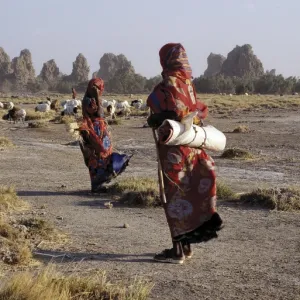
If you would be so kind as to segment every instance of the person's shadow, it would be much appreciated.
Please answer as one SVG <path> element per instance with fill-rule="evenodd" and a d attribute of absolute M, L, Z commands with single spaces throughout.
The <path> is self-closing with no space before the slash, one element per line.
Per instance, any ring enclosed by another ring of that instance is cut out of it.
<path fill-rule="evenodd" d="M 154 253 L 132 254 L 119 254 L 99 253 L 71 252 L 65 251 L 67 252 L 47 250 L 42 250 L 36 249 L 33 253 L 33 257 L 39 260 L 46 262 L 66 263 L 73 262 L 79 262 L 92 260 L 97 261 L 113 261 L 129 263 L 137 262 L 140 263 L 147 263 L 153 262 L 152 258 Z"/>

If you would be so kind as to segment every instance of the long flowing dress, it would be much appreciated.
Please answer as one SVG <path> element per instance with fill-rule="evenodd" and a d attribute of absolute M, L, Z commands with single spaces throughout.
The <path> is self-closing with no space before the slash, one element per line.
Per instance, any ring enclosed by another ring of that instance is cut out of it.
<path fill-rule="evenodd" d="M 85 96 L 82 102 L 82 108 L 85 113 L 83 119 L 82 123 L 79 129 L 83 139 L 80 145 L 83 155 L 85 163 L 89 170 L 92 191 L 97 190 L 103 183 L 107 183 L 113 178 L 122 173 L 128 165 L 130 158 L 128 155 L 113 152 L 111 139 L 104 116 L 99 117 L 96 113 L 98 109 L 95 99 Z"/>
<path fill-rule="evenodd" d="M 222 221 L 216 211 L 216 183 L 215 164 L 212 158 L 201 148 L 192 148 L 185 146 L 168 146 L 159 144 L 159 158 L 162 164 L 165 193 L 167 202 L 164 206 L 165 212 L 173 241 L 180 241 L 184 243 L 196 243 L 208 240 L 217 236 L 217 232 L 220 228 Z M 189 76 L 183 76 L 187 73 L 165 72 L 163 81 L 158 85 L 155 88 L 148 98 L 147 103 L 153 113 L 153 116 L 162 115 L 160 116 L 173 114 L 173 119 L 179 121 L 189 113 L 197 111 L 201 117 L 194 117 L 194 123 L 198 125 L 207 114 L 207 107 L 197 99 L 194 87 Z M 148 122 L 151 127 L 155 127 L 151 122 L 151 115 Z M 168 130 L 160 127 L 160 131 Z"/>

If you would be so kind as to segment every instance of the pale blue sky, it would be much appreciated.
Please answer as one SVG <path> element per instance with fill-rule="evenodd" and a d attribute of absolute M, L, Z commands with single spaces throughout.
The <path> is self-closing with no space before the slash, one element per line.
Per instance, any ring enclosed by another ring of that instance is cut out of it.
<path fill-rule="evenodd" d="M 31 51 L 36 72 L 39 73 L 43 63 L 48 60 L 54 58 L 63 73 L 71 73 L 72 63 L 79 52 L 83 53 L 88 60 L 92 71 L 98 70 L 100 57 L 106 52 L 123 53 L 131 60 L 137 72 L 149 77 L 160 73 L 158 51 L 166 42 L 181 42 L 186 48 L 195 77 L 203 73 L 207 65 L 206 60 L 210 52 L 220 53 L 225 55 L 237 45 L 248 43 L 252 45 L 255 53 L 263 62 L 265 69 L 276 68 L 278 74 L 300 76 L 300 0 L 172 0 L 106 0 L 0 0 L 0 44 L 12 59 L 19 54 L 20 50 L 27 48 Z"/>

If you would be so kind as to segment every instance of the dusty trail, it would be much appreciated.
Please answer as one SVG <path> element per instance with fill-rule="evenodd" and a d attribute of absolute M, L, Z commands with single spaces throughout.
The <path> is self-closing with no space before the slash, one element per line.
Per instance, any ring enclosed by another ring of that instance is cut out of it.
<path fill-rule="evenodd" d="M 70 141 L 62 125 L 51 125 L 49 129 L 29 129 L 0 122 L 1 133 L 11 138 L 18 146 L 15 150 L 0 152 L 1 185 L 14 183 L 20 195 L 32 204 L 35 214 L 47 213 L 44 217 L 52 221 L 61 229 L 69 233 L 71 240 L 69 244 L 58 248 L 40 250 L 44 254 L 60 255 L 67 254 L 63 260 L 60 256 L 55 260 L 61 270 L 71 270 L 75 268 L 85 271 L 97 268 L 106 270 L 113 277 L 142 275 L 155 283 L 151 299 L 300 299 L 300 225 L 299 214 L 240 208 L 226 204 L 219 205 L 219 211 L 226 224 L 218 239 L 196 247 L 194 258 L 182 266 L 159 264 L 151 261 L 153 254 L 170 246 L 169 232 L 162 209 L 143 209 L 122 207 L 117 205 L 111 210 L 104 208 L 103 204 L 109 198 L 88 196 L 86 192 L 89 188 L 89 178 L 79 148 L 65 145 Z M 216 158 L 219 176 L 239 191 L 251 189 L 255 186 L 297 183 L 299 176 L 299 145 L 294 142 L 300 136 L 298 123 L 292 118 L 286 118 L 285 122 L 273 116 L 264 120 L 264 130 L 257 123 L 262 117 L 241 115 L 234 119 L 216 119 L 216 126 L 224 131 L 231 130 L 242 120 L 256 131 L 246 135 L 228 134 L 229 147 L 235 146 L 250 149 L 261 156 L 260 160 L 247 162 L 222 160 Z M 156 176 L 155 152 L 153 148 L 150 130 L 138 128 L 143 124 L 143 120 L 132 120 L 113 128 L 114 141 L 118 149 L 134 153 L 131 166 L 123 176 Z M 129 228 L 121 228 L 124 223 L 129 223 Z M 278 158 L 274 160 L 274 149 Z M 269 148 L 272 143 L 278 147 Z M 40 209 L 43 204 L 47 209 Z"/>

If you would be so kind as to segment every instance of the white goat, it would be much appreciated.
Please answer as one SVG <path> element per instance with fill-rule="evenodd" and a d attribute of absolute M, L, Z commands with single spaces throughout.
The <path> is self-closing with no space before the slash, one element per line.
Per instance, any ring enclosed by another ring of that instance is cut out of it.
<path fill-rule="evenodd" d="M 3 109 L 4 107 L 4 105 L 1 101 L 0 103 L 0 109 Z"/>
<path fill-rule="evenodd" d="M 46 103 L 41 103 L 43 104 L 39 104 L 35 107 L 35 111 L 38 112 L 48 112 L 50 109 L 50 105 Z"/>
<path fill-rule="evenodd" d="M 128 101 L 121 101 L 123 102 L 118 102 L 116 105 L 116 111 L 117 113 L 120 112 L 130 109 L 130 105 L 129 105 Z"/>
<path fill-rule="evenodd" d="M 8 103 L 3 103 L 3 104 L 4 107 L 2 108 L 10 110 L 14 108 L 14 103 L 12 102 L 6 102 Z"/>
<path fill-rule="evenodd" d="M 63 108 L 65 109 L 61 112 L 61 114 L 62 116 L 67 115 L 73 115 L 77 116 L 78 112 L 78 107 L 75 105 L 71 105 L 68 103 L 66 104 L 65 104 Z"/>
<path fill-rule="evenodd" d="M 140 109 L 143 103 L 143 100 L 141 99 L 137 99 L 139 100 L 134 100 L 131 102 L 131 106 L 135 107 L 136 109 Z"/>

